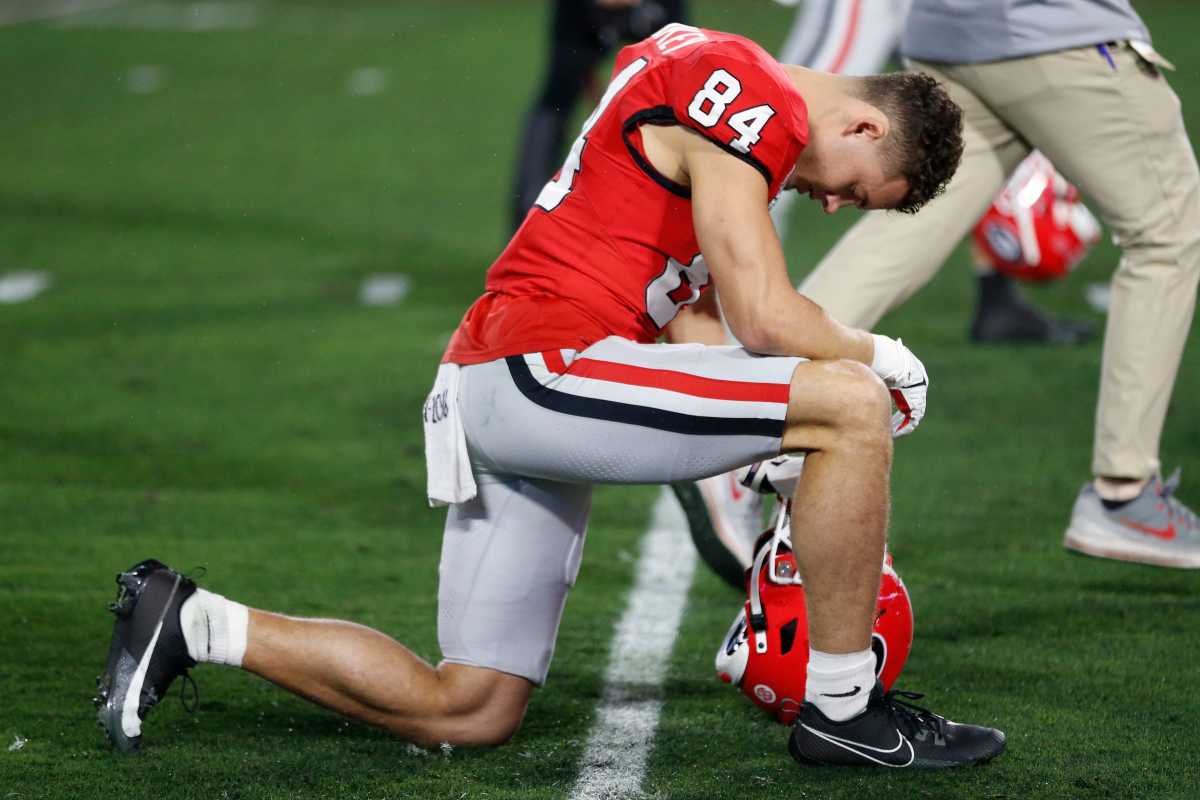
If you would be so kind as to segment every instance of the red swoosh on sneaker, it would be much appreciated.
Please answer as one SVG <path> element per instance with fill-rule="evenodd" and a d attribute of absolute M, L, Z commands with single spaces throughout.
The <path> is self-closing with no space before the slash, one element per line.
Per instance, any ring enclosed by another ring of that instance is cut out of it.
<path fill-rule="evenodd" d="M 1176 537 L 1176 530 L 1173 523 L 1164 528 L 1158 528 L 1142 525 L 1127 519 L 1122 518 L 1120 521 L 1125 525 L 1148 535 L 1165 540 L 1174 540 Z"/>
<path fill-rule="evenodd" d="M 741 489 L 738 480 L 732 472 L 727 474 L 730 481 L 732 498 L 735 502 L 739 502 L 746 493 L 745 490 Z"/>

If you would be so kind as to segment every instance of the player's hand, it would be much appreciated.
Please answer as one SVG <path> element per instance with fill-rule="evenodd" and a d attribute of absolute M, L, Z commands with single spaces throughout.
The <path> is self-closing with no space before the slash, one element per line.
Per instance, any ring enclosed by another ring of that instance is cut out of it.
<path fill-rule="evenodd" d="M 892 419 L 892 434 L 896 438 L 909 434 L 919 425 L 925 414 L 929 379 L 924 365 L 900 340 L 873 334 L 875 351 L 871 367 L 887 386 L 897 410 Z"/>

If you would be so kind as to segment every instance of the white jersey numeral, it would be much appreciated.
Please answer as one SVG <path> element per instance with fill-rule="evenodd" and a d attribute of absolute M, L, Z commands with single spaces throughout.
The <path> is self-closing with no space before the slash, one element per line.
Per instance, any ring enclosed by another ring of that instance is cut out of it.
<path fill-rule="evenodd" d="M 735 76 L 723 69 L 716 69 L 693 98 L 688 108 L 688 115 L 705 128 L 712 128 L 721 120 L 730 105 L 742 91 L 741 83 Z M 740 136 L 729 144 L 739 152 L 746 153 L 760 140 L 763 129 L 776 112 L 770 105 L 762 104 L 738 112 L 730 116 L 726 124 Z"/>
<path fill-rule="evenodd" d="M 587 142 L 587 136 L 613 99 L 649 62 L 644 57 L 631 62 L 612 80 L 597 106 L 583 124 L 580 135 L 574 142 L 557 176 L 545 185 L 535 201 L 536 205 L 549 212 L 557 208 L 572 189 L 575 177 L 581 166 L 582 155 Z"/>
<path fill-rule="evenodd" d="M 688 108 L 688 113 L 691 118 L 705 127 L 710 128 L 716 125 L 724 114 L 730 103 L 741 93 L 741 83 L 737 78 L 723 69 L 717 69 L 709 77 L 702 88 L 694 97 Z"/>
<path fill-rule="evenodd" d="M 764 104 L 749 108 L 732 115 L 728 121 L 728 125 L 737 133 L 741 135 L 730 143 L 732 147 L 743 153 L 749 153 L 750 149 L 760 140 L 762 130 L 775 113 L 774 109 L 768 105 Z"/>
<path fill-rule="evenodd" d="M 660 330 L 666 327 L 674 318 L 681 307 L 692 304 L 699 300 L 702 288 L 709 282 L 709 272 L 702 256 L 698 254 L 687 265 L 672 258 L 668 258 L 664 271 L 648 284 L 646 290 L 646 303 L 647 313 Z"/>

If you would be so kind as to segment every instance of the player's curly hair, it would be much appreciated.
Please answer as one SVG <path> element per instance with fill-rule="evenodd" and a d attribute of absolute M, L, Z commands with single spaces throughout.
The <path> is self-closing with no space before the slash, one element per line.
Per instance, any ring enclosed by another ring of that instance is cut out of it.
<path fill-rule="evenodd" d="M 915 213 L 930 200 L 942 193 L 959 165 L 963 150 L 961 109 L 950 97 L 943 85 L 927 74 L 910 72 L 899 72 L 859 78 L 859 97 L 887 114 L 890 122 L 889 143 L 885 144 L 885 158 L 894 172 L 906 178 L 911 187 L 896 209 L 905 213 Z"/>

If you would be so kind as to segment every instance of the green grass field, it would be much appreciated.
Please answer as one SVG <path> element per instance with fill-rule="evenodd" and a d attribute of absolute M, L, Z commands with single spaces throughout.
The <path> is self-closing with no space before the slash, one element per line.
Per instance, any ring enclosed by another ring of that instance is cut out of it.
<path fill-rule="evenodd" d="M 114 572 L 151 554 L 181 568 L 207 567 L 206 586 L 260 608 L 353 619 L 382 629 L 435 661 L 436 567 L 443 512 L 426 508 L 419 409 L 444 343 L 503 243 L 515 132 L 541 64 L 543 2 L 274 2 L 240 7 L 245 27 L 198 32 L 162 29 L 172 4 L 130 4 L 91 17 L 0 26 L 0 271 L 48 270 L 54 285 L 34 301 L 0 307 L 0 798 L 560 798 L 570 790 L 601 693 L 611 630 L 621 610 L 656 489 L 609 487 L 598 492 L 586 559 L 565 617 L 554 668 L 515 740 L 501 750 L 428 754 L 306 704 L 245 673 L 198 668 L 202 705 L 190 716 L 172 696 L 147 720 L 144 753 L 131 759 L 111 752 L 93 721 L 92 684 L 107 651 Z M 901 685 L 929 693 L 936 711 L 1005 728 L 1010 751 L 987 767 L 933 775 L 799 769 L 785 753 L 786 732 L 715 678 L 711 658 L 740 600 L 709 573 L 697 574 L 665 689 L 665 707 L 643 788 L 649 798 L 1187 798 L 1200 796 L 1196 685 L 1200 672 L 1200 575 L 1066 556 L 1059 543 L 1076 489 L 1087 478 L 1100 349 L 977 348 L 965 339 L 974 286 L 962 251 L 929 288 L 879 326 L 920 353 L 936 382 L 924 428 L 896 448 L 892 550 L 915 601 L 918 637 Z M 1181 1 L 1138 3 L 1162 51 L 1181 67 L 1172 79 L 1194 132 L 1200 130 L 1200 7 Z M 1184 498 L 1200 506 L 1200 351 L 1193 342 L 1181 369 L 1162 449 L 1166 467 L 1184 467 Z M 763 0 L 697 1 L 695 20 L 780 45 L 793 13 Z M 803 203 L 786 247 L 798 275 L 852 222 L 852 211 L 830 219 Z M 1108 278 L 1118 254 L 1105 242 L 1070 279 L 1033 295 L 1053 310 L 1091 317 L 1082 288 Z M 362 307 L 356 296 L 362 278 L 382 271 L 408 274 L 412 292 L 398 306 Z M 360 67 L 382 68 L 388 83 L 378 95 L 348 95 L 347 78 Z"/>

